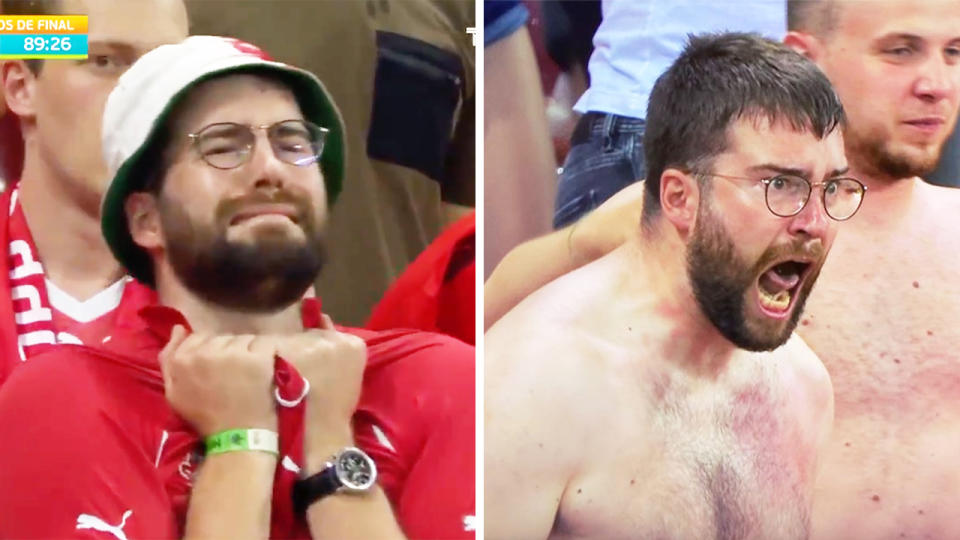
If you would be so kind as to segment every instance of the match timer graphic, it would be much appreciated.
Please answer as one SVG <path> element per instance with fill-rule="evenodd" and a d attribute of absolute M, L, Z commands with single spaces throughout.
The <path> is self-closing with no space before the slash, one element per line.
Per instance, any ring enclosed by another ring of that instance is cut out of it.
<path fill-rule="evenodd" d="M 29 16 L 0 16 L 0 59 L 85 59 L 88 55 L 87 16 L 71 15 Z"/>

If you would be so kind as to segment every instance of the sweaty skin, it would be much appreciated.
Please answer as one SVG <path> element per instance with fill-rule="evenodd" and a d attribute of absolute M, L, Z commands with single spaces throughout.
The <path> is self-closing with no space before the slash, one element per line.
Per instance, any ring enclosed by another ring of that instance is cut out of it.
<path fill-rule="evenodd" d="M 491 327 L 485 337 L 485 481 L 486 535 L 490 538 L 674 538 L 775 539 L 808 538 L 818 453 L 829 432 L 833 414 L 833 392 L 826 370 L 814 353 L 796 335 L 773 352 L 749 353 L 727 341 L 694 303 L 686 271 L 681 225 L 667 224 L 666 210 L 656 230 L 638 232 L 613 252 L 548 284 L 522 302 Z M 771 244 L 803 238 L 822 243 L 825 254 L 840 226 L 828 220 L 817 198 L 794 218 L 777 218 L 765 208 L 761 183 L 746 181 L 741 184 L 715 183 L 701 203 L 718 212 L 718 222 L 736 243 L 737 255 L 752 261 Z M 732 149 L 713 160 L 718 169 L 735 174 L 758 163 L 788 163 L 807 172 L 816 181 L 845 168 L 842 137 L 836 132 L 821 140 L 781 128 L 746 129 L 752 122 L 735 123 Z M 745 294 L 744 316 L 753 323 L 770 322 L 758 313 L 755 281 Z"/>
<path fill-rule="evenodd" d="M 838 237 L 811 296 L 798 332 L 823 360 L 833 380 L 836 404 L 834 431 L 826 451 L 815 500 L 813 538 L 827 540 L 846 537 L 853 530 L 858 538 L 960 538 L 960 524 L 955 517 L 960 504 L 960 469 L 955 465 L 960 452 L 960 358 L 956 351 L 960 338 L 960 282 L 958 278 L 960 242 L 953 223 L 960 214 L 960 191 L 928 185 L 914 178 L 883 192 L 871 189 L 867 203 Z"/>
<path fill-rule="evenodd" d="M 844 538 L 853 530 L 862 538 L 960 538 L 960 525 L 953 516 L 960 503 L 960 475 L 953 463 L 960 452 L 960 400 L 960 369 L 955 345 L 960 341 L 960 283 L 955 276 L 960 264 L 960 238 L 948 224 L 960 213 L 960 190 L 933 186 L 912 178 L 886 188 L 873 184 L 859 213 L 843 225 L 809 299 L 797 333 L 815 350 L 829 371 L 835 391 L 836 411 L 833 433 L 825 449 L 814 502 L 812 538 L 826 540 Z M 637 220 L 631 215 L 621 219 L 621 229 L 635 229 Z M 637 190 L 631 203 L 638 213 L 643 201 Z"/>
<path fill-rule="evenodd" d="M 862 209 L 844 227 L 825 266 L 798 332 L 825 363 L 835 387 L 836 419 L 815 495 L 812 537 L 819 540 L 843 538 L 960 538 L 960 523 L 955 516 L 960 504 L 960 398 L 960 353 L 960 294 L 957 219 L 960 214 L 960 190 L 925 185 L 917 175 L 936 164 L 941 148 L 954 125 L 960 99 L 960 5 L 954 0 L 841 2 L 832 37 L 818 40 L 787 35 L 787 44 L 803 45 L 833 84 L 848 114 L 847 152 L 852 172 L 870 187 Z M 911 170 L 890 166 L 896 162 L 912 164 Z"/>
<path fill-rule="evenodd" d="M 680 353 L 696 339 L 672 333 L 671 313 L 652 313 L 635 324 L 626 323 L 628 312 L 653 303 L 651 295 L 623 288 L 625 272 L 637 272 L 636 247 L 628 244 L 602 259 L 552 282 L 519 305 L 486 333 L 485 498 L 487 537 L 495 538 L 806 538 L 818 446 L 826 436 L 832 414 L 830 377 L 816 357 L 797 337 L 772 353 L 737 352 L 724 367 L 700 374 L 679 362 Z M 678 357 L 664 356 L 673 347 Z"/>
<path fill-rule="evenodd" d="M 833 83 L 848 113 L 848 133 L 857 132 L 846 149 L 854 175 L 870 187 L 859 214 L 844 224 L 811 295 L 798 332 L 823 361 L 831 376 L 837 399 L 834 430 L 824 454 L 815 497 L 811 537 L 820 540 L 855 538 L 960 538 L 956 509 L 960 507 L 960 474 L 956 464 L 960 449 L 960 370 L 957 347 L 960 342 L 960 284 L 958 277 L 960 242 L 956 230 L 960 201 L 959 190 L 926 185 L 918 178 L 877 177 L 875 157 L 862 152 L 863 140 L 881 141 L 890 151 L 922 161 L 934 160 L 956 117 L 960 68 L 958 61 L 960 10 L 954 0 L 843 2 L 838 24 L 826 46 L 808 48 Z M 589 215 L 578 226 L 587 255 L 620 239 L 618 227 L 592 228 L 586 225 L 604 220 L 602 215 Z M 565 243 L 550 257 L 540 254 L 537 261 L 568 261 Z M 636 230 L 637 218 L 624 214 L 619 229 Z M 941 125 L 916 126 L 909 121 L 939 117 Z M 638 213 L 643 200 L 636 191 L 632 203 Z"/>

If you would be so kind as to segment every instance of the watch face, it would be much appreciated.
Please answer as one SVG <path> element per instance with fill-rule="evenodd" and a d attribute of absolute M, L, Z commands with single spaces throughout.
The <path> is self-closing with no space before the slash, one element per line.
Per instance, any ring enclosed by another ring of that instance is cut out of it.
<path fill-rule="evenodd" d="M 360 449 L 351 447 L 343 450 L 339 455 L 336 462 L 336 468 L 337 476 L 344 488 L 350 490 L 361 491 L 369 489 L 376 482 L 377 471 L 374 461 Z"/>

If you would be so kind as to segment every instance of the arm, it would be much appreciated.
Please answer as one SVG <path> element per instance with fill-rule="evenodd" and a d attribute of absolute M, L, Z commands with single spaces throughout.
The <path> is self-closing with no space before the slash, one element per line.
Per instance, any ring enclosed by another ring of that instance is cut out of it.
<path fill-rule="evenodd" d="M 395 518 L 389 502 L 378 484 L 364 494 L 347 494 L 337 493 L 323 498 L 308 507 L 306 516 L 312 537 L 317 540 L 330 539 L 359 539 L 374 538 L 388 540 L 405 538 Z M 321 471 L 325 462 L 333 455 L 346 446 L 355 446 L 349 423 L 323 425 L 324 421 L 316 415 L 311 419 L 308 411 L 307 439 L 305 443 L 306 457 L 305 475 L 310 476 Z"/>
<path fill-rule="evenodd" d="M 120 530 L 130 538 L 177 538 L 176 517 L 152 458 L 157 449 L 146 444 L 151 434 L 142 428 L 145 422 L 126 409 L 123 415 L 104 406 L 110 401 L 102 397 L 109 387 L 98 383 L 93 371 L 111 367 L 99 357 L 87 360 L 62 354 L 65 348 L 44 357 L 36 358 L 18 368 L 0 390 L 0 484 L 0 538 L 79 538 L 97 540 L 112 538 L 107 527 Z M 150 396 L 139 399 L 139 382 L 131 377 L 124 388 L 141 405 L 150 404 Z M 160 394 L 156 402 L 163 404 Z"/>
<path fill-rule="evenodd" d="M 320 472 L 331 457 L 347 446 L 355 446 L 351 424 L 359 399 L 367 357 L 365 344 L 362 339 L 335 330 L 329 316 L 323 315 L 320 329 L 285 337 L 278 342 L 277 354 L 294 365 L 299 373 L 310 383 L 310 390 L 306 400 L 306 429 L 304 441 L 305 463 L 303 475 L 311 476 Z M 312 537 L 319 540 L 353 538 L 404 539 L 403 534 L 395 518 L 391 507 L 380 487 L 376 485 L 370 490 L 361 494 L 335 493 L 317 500 L 307 508 L 307 520 Z"/>
<path fill-rule="evenodd" d="M 544 285 L 580 266 L 570 247 L 571 235 L 577 223 L 568 227 L 528 241 L 511 250 L 499 263 L 484 285 L 483 297 L 484 301 L 484 330 L 489 329 L 493 324 L 530 294 Z"/>
<path fill-rule="evenodd" d="M 623 189 L 581 220 L 568 227 L 526 242 L 510 251 L 498 265 L 484 285 L 484 328 L 487 329 L 508 311 L 534 291 L 553 280 L 609 252 L 623 243 L 638 227 L 642 207 L 644 183 L 638 182 Z"/>
<path fill-rule="evenodd" d="M 489 275 L 493 268 L 507 252 L 522 241 L 551 231 L 553 202 L 556 189 L 556 164 L 547 125 L 544 100 L 532 47 L 527 29 L 523 27 L 503 39 L 484 48 L 485 80 L 484 156 L 485 170 L 484 198 L 487 211 L 485 242 L 486 263 L 485 274 Z"/>
<path fill-rule="evenodd" d="M 203 438 L 228 429 L 244 429 L 255 428 L 277 431 L 276 414 L 271 394 L 275 346 L 269 338 L 249 336 L 222 336 L 188 335 L 182 326 L 177 326 L 160 356 L 166 397 L 170 404 Z M 199 471 L 190 499 L 185 534 L 185 538 L 268 538 L 270 529 L 270 514 L 274 476 L 278 458 L 274 455 L 258 451 L 237 451 L 208 456 Z"/>
<path fill-rule="evenodd" d="M 492 539 L 543 539 L 549 536 L 558 517 L 564 492 L 578 461 L 578 450 L 584 443 L 579 430 L 571 424 L 570 403 L 581 397 L 575 390 L 577 379 L 551 366 L 564 356 L 557 347 L 545 346 L 543 336 L 531 336 L 514 325 L 498 325 L 485 339 L 484 486 L 485 537 Z M 550 358 L 550 366 L 540 360 Z"/>
<path fill-rule="evenodd" d="M 269 537 L 272 489 L 277 460 L 276 456 L 264 452 L 248 451 L 224 453 L 207 457 L 199 469 L 191 495 L 184 538 L 265 538 Z"/>
<path fill-rule="evenodd" d="M 360 496 L 334 495 L 317 502 L 308 509 L 307 517 L 313 539 L 355 539 L 375 538 L 388 540 L 405 538 L 392 515 L 391 507 L 380 487 L 376 485 L 370 492 Z"/>

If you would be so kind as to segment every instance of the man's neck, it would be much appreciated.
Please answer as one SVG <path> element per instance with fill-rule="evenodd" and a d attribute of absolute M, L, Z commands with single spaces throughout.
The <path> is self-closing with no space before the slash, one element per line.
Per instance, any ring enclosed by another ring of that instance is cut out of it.
<path fill-rule="evenodd" d="M 861 208 L 858 212 L 849 222 L 850 228 L 875 227 L 897 227 L 899 220 L 910 219 L 909 209 L 914 205 L 914 198 L 922 187 L 923 180 L 918 177 L 904 178 L 889 178 L 852 171 L 852 176 L 859 179 L 867 188 Z"/>
<path fill-rule="evenodd" d="M 693 294 L 686 267 L 686 247 L 676 231 L 665 223 L 651 231 L 645 230 L 637 237 L 618 250 L 624 277 L 620 286 L 620 297 L 639 299 L 634 316 L 638 324 L 656 323 L 661 359 L 706 377 L 716 377 L 726 369 L 737 348 L 722 335 L 703 313 Z"/>
<path fill-rule="evenodd" d="M 82 208 L 64 188 L 66 181 L 57 181 L 49 168 L 45 167 L 35 152 L 28 152 L 19 186 L 19 200 L 47 277 L 62 290 L 79 300 L 86 300 L 115 282 L 124 275 L 123 269 L 115 260 L 102 236 L 98 214 Z"/>
<path fill-rule="evenodd" d="M 216 305 L 201 298 L 184 287 L 166 264 L 157 268 L 156 288 L 160 304 L 177 309 L 186 319 L 194 332 L 217 335 L 231 335 L 250 334 L 257 335 L 298 333 L 304 330 L 301 313 L 301 302 L 296 302 L 279 311 L 271 313 L 244 312 Z"/>

